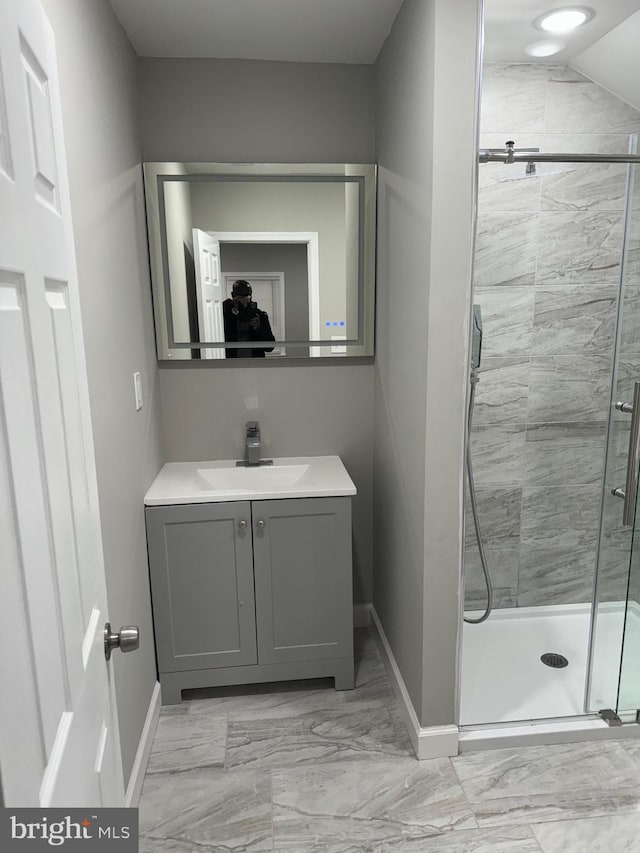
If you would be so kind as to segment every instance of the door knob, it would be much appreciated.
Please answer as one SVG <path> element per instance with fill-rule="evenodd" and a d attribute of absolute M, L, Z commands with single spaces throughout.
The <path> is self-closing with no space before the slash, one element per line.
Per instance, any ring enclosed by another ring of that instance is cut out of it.
<path fill-rule="evenodd" d="M 118 648 L 123 652 L 128 652 L 133 651 L 139 648 L 139 628 L 136 626 L 129 626 L 121 627 L 120 632 L 112 632 L 111 628 L 111 624 L 107 622 L 104 629 L 104 647 L 106 661 L 110 660 L 112 650 Z"/>
<path fill-rule="evenodd" d="M 264 529 L 265 525 L 265 523 L 263 520 L 259 520 L 258 522 L 257 520 L 257 525 L 258 529 Z"/>
<path fill-rule="evenodd" d="M 239 528 L 239 529 L 243 530 L 246 529 L 247 525 L 247 522 L 244 520 L 240 520 L 238 524 Z"/>

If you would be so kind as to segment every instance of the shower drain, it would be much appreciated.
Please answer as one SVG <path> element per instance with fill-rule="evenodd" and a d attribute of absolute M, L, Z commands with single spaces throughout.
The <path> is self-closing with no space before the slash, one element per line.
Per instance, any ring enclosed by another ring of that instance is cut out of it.
<path fill-rule="evenodd" d="M 568 666 L 568 659 L 562 655 L 555 653 L 545 653 L 540 658 L 543 663 L 548 666 L 554 668 L 563 668 Z"/>

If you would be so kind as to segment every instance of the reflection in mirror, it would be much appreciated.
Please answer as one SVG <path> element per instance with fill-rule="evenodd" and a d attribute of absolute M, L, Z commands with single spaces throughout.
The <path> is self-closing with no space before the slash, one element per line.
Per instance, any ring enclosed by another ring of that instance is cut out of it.
<path fill-rule="evenodd" d="M 276 283 L 275 279 L 253 282 L 245 279 L 232 277 L 233 281 L 230 296 L 223 301 L 224 339 L 228 342 L 243 342 L 246 346 L 240 349 L 225 348 L 226 357 L 266 357 L 266 353 L 272 353 L 276 347 L 255 344 L 261 341 L 275 341 L 268 313 L 263 308 L 259 308 L 254 298 L 253 289 L 254 284 L 266 284 L 268 296 L 269 285 Z"/>
<path fill-rule="evenodd" d="M 145 180 L 158 358 L 184 359 L 291 358 L 373 354 L 373 249 L 375 166 L 301 165 L 145 164 Z"/>

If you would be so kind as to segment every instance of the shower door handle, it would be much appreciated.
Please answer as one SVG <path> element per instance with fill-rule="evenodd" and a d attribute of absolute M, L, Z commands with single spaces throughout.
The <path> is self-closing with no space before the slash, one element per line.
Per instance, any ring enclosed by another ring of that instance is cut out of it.
<path fill-rule="evenodd" d="M 623 516 L 623 525 L 628 527 L 633 525 L 635 512 L 635 506 L 638 483 L 638 468 L 640 457 L 640 382 L 635 382 L 633 402 L 631 406 L 627 403 L 617 403 L 616 407 L 619 411 L 630 412 L 632 416 L 628 452 L 625 489 L 616 488 L 611 491 L 613 495 L 624 499 Z"/>

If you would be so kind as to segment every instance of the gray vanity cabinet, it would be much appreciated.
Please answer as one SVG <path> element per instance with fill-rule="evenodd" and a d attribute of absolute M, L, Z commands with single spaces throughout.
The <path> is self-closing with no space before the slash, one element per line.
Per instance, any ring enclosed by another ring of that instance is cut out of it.
<path fill-rule="evenodd" d="M 351 527 L 349 498 L 300 499 L 257 501 L 252 503 L 256 608 L 256 625 L 260 664 L 279 664 L 303 659 L 308 661 L 331 658 L 349 657 L 352 653 L 353 636 L 352 617 Z"/>
<path fill-rule="evenodd" d="M 146 507 L 146 519 L 157 658 L 163 705 L 181 701 L 181 689 L 189 688 L 333 676 L 337 690 L 354 687 L 353 650 L 351 539 L 351 508 L 348 496 Z"/>
<path fill-rule="evenodd" d="M 254 592 L 251 531 L 251 507 L 249 502 L 146 507 L 146 521 L 158 668 L 161 673 L 252 664 L 257 662 L 254 607 Z"/>

